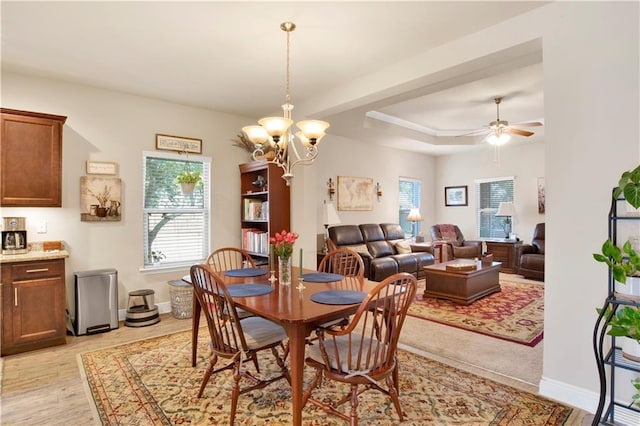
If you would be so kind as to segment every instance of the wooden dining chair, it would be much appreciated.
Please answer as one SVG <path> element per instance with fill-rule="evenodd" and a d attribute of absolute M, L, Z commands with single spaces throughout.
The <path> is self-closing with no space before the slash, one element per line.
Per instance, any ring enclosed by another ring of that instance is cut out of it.
<path fill-rule="evenodd" d="M 245 268 L 255 268 L 256 264 L 252 257 L 244 250 L 232 247 L 225 247 L 214 250 L 205 261 L 206 264 L 213 272 L 222 273 L 227 270 Z M 199 309 L 194 309 L 194 313 L 192 321 L 192 366 L 195 366 L 197 361 L 197 350 L 198 332 L 200 321 Z M 243 310 L 238 310 L 238 315 L 242 318 L 251 316 L 253 315 Z"/>
<path fill-rule="evenodd" d="M 371 389 L 379 391 L 390 397 L 398 414 L 400 421 L 404 420 L 398 394 L 398 373 L 397 344 L 409 305 L 413 301 L 416 291 L 416 277 L 407 273 L 398 273 L 387 278 L 370 291 L 345 329 L 321 328 L 317 330 L 319 344 L 309 347 L 306 364 L 316 370 L 314 378 L 303 394 L 303 403 L 311 402 L 328 413 L 336 415 L 349 422 L 353 426 L 358 424 L 357 408 L 359 395 L 363 392 Z M 338 401 L 316 400 L 311 396 L 314 389 L 320 386 L 323 376 L 328 379 L 348 384 L 350 391 Z M 350 400 L 351 403 L 350 415 L 344 413 L 337 408 Z M 380 385 L 381 380 L 385 382 L 386 388 Z"/>
<path fill-rule="evenodd" d="M 358 253 L 348 248 L 339 248 L 331 251 L 324 256 L 318 267 L 318 272 L 324 272 L 340 274 L 344 276 L 353 277 L 364 279 L 364 264 L 362 259 Z"/>
<path fill-rule="evenodd" d="M 233 269 L 248 268 L 255 268 L 256 266 L 255 262 L 251 256 L 245 250 L 232 247 L 225 247 L 213 251 L 208 257 L 205 263 L 215 272 L 220 272 Z"/>
<path fill-rule="evenodd" d="M 233 301 L 223 281 L 206 265 L 194 265 L 189 269 L 196 297 L 206 318 L 211 341 L 211 353 L 206 371 L 197 398 L 201 397 L 212 375 L 231 369 L 233 373 L 234 384 L 232 390 L 230 425 L 234 424 L 239 395 L 259 389 L 283 378 L 291 382 L 290 376 L 284 360 L 287 356 L 288 348 L 285 344 L 287 337 L 285 330 L 279 325 L 258 316 L 239 319 Z M 245 361 L 252 360 L 257 366 L 257 354 L 264 350 L 270 350 L 281 370 L 279 375 L 266 379 L 259 379 L 250 372 L 243 365 Z M 248 380 L 253 384 L 241 388 L 239 383 Z M 227 362 L 220 367 L 215 368 L 219 358 Z M 282 356 L 278 351 L 278 347 L 283 351 Z"/>

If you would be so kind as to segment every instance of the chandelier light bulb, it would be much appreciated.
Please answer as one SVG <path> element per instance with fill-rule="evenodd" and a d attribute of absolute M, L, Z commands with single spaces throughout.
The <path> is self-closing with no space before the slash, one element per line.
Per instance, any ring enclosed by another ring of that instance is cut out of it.
<path fill-rule="evenodd" d="M 261 145 L 268 140 L 269 136 L 265 128 L 261 126 L 257 125 L 253 125 L 249 126 L 246 126 L 241 129 L 246 135 L 250 141 L 256 145 Z"/>

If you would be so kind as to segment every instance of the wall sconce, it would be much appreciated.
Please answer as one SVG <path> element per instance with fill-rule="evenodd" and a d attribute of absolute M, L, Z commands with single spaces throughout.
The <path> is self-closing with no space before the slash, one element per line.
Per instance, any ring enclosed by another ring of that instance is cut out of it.
<path fill-rule="evenodd" d="M 327 180 L 328 194 L 331 202 L 333 199 L 333 197 L 336 191 L 335 185 L 331 178 L 329 178 L 328 182 Z"/>
<path fill-rule="evenodd" d="M 378 201 L 380 201 L 380 199 L 382 196 L 382 191 L 381 186 L 379 182 L 377 182 L 376 185 L 376 193 Z"/>

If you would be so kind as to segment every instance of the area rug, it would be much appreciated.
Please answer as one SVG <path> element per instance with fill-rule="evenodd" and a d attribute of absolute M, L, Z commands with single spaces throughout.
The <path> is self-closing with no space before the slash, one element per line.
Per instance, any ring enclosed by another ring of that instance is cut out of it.
<path fill-rule="evenodd" d="M 543 339 L 544 295 L 544 285 L 528 283 L 523 280 L 508 280 L 501 276 L 500 280 L 501 290 L 477 301 L 467 306 L 457 304 L 451 301 L 423 296 L 425 281 L 420 280 L 416 298 L 409 308 L 409 315 L 415 317 L 509 341 L 533 347 Z"/>
<path fill-rule="evenodd" d="M 228 424 L 232 379 L 229 371 L 217 375 L 210 381 L 201 400 L 196 397 L 207 363 L 206 335 L 202 333 L 198 350 L 199 358 L 196 368 L 191 367 L 190 331 L 173 334 L 85 353 L 78 356 L 80 369 L 90 401 L 95 404 L 96 418 L 105 425 L 125 424 L 129 425 Z M 583 412 L 535 395 L 520 391 L 402 350 L 399 354 L 400 364 L 400 397 L 406 425 L 561 425 L 576 424 Z M 291 421 L 290 389 L 285 381 L 279 381 L 269 386 L 240 396 L 236 420 L 237 425 L 288 425 Z M 361 395 L 359 409 L 362 424 L 390 425 L 399 423 L 393 404 L 379 392 L 368 391 Z M 304 409 L 303 425 L 344 425 L 343 420 L 326 414 L 309 403 Z M 345 388 L 327 380 L 314 395 L 320 399 L 341 395 Z M 259 359 L 262 376 L 268 376 L 277 372 L 273 357 L 265 355 Z M 310 382 L 312 371 L 306 371 L 305 383 Z"/>

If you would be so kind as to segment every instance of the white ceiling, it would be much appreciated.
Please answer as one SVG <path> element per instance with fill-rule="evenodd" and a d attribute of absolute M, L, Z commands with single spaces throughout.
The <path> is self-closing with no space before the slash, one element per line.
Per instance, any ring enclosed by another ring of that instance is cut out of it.
<path fill-rule="evenodd" d="M 391 2 L 150 2 L 57 2 L 1 1 L 1 37 L 2 69 L 68 81 L 256 118 L 277 113 L 285 93 L 285 33 L 278 28 L 283 20 L 296 22 L 297 28 L 291 35 L 291 90 L 293 103 L 306 103 L 347 82 L 356 81 L 369 72 L 402 61 L 540 6 L 547 2 Z M 542 68 L 539 56 L 518 66 L 496 67 L 494 74 L 471 77 L 441 89 L 413 90 L 324 117 L 333 124 L 328 132 L 349 137 L 370 139 L 373 132 L 377 143 L 438 155 L 473 148 L 478 139 L 445 136 L 480 128 L 497 117 L 493 97 L 504 96 L 500 116 L 512 123 L 543 119 Z M 526 139 L 529 143 L 540 139 L 542 128 L 535 128 L 536 136 Z"/>

